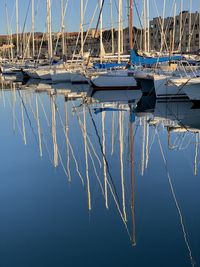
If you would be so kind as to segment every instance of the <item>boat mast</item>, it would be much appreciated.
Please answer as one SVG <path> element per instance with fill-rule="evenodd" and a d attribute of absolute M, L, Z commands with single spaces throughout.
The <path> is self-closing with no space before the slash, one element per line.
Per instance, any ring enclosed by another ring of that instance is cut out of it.
<path fill-rule="evenodd" d="M 179 36 L 179 50 L 181 53 L 182 47 L 182 18 L 183 4 L 183 0 L 181 0 L 180 5 L 180 21 Z"/>
<path fill-rule="evenodd" d="M 88 162 L 88 156 L 87 139 L 87 133 L 86 116 L 86 108 L 84 104 L 83 117 L 84 123 L 83 121 L 84 127 L 83 125 L 84 129 L 84 132 L 83 130 L 84 136 L 84 146 L 85 156 L 86 172 L 86 180 L 87 186 L 88 202 L 88 210 L 90 211 L 92 208 L 91 204 L 91 200 L 90 183 L 89 175 Z"/>
<path fill-rule="evenodd" d="M 113 12 L 112 7 L 113 9 L 112 0 L 110 0 L 110 12 L 111 26 L 111 33 L 112 47 L 112 54 L 113 56 L 115 51 L 114 42 L 114 35 L 113 20 Z"/>
<path fill-rule="evenodd" d="M 38 96 L 36 92 L 36 114 L 37 128 L 38 132 L 39 148 L 40 156 L 41 158 L 43 154 L 42 147 L 42 142 L 41 127 L 40 122 L 39 111 L 38 100 Z"/>
<path fill-rule="evenodd" d="M 83 1 L 85 0 L 81 0 L 80 5 L 81 20 L 80 26 L 81 30 L 80 28 L 81 34 L 81 53 L 80 53 L 83 58 L 83 48 L 84 38 L 83 33 L 84 35 L 83 29 L 84 15 L 84 7 L 83 9 L 84 4 Z"/>
<path fill-rule="evenodd" d="M 143 120 L 143 131 L 142 146 L 142 151 L 141 158 L 142 156 L 141 161 L 141 176 L 144 176 L 145 162 L 145 143 L 146 137 L 145 139 L 146 135 L 146 125 L 147 127 L 146 117 L 144 117 Z"/>
<path fill-rule="evenodd" d="M 52 40 L 52 34 L 51 19 L 51 0 L 47 0 L 47 26 L 48 42 L 48 51 L 49 59 L 52 59 L 53 55 Z"/>
<path fill-rule="evenodd" d="M 129 44 L 130 52 L 133 48 L 133 14 L 132 16 L 133 9 L 132 4 L 132 0 L 129 0 Z"/>
<path fill-rule="evenodd" d="M 21 94 L 21 117 L 22 123 L 23 137 L 24 144 L 27 145 L 26 130 L 25 125 L 24 110 L 23 96 Z"/>
<path fill-rule="evenodd" d="M 130 141 L 129 139 L 130 147 L 130 163 L 131 181 L 131 203 L 132 221 L 132 246 L 136 246 L 135 228 L 135 209 L 134 192 L 134 137 L 133 133 L 132 118 L 132 110 L 130 106 L 130 111 L 129 128 L 129 135 Z"/>
<path fill-rule="evenodd" d="M 191 24 L 192 20 L 191 22 L 192 16 L 192 0 L 190 0 L 189 16 L 189 36 L 188 49 L 190 52 L 191 48 L 191 42 L 192 36 L 191 27 L 192 25 Z"/>
<path fill-rule="evenodd" d="M 17 52 L 17 57 L 19 54 L 19 11 L 18 0 L 16 0 L 16 38 Z"/>
<path fill-rule="evenodd" d="M 194 174 L 196 177 L 197 173 L 197 165 L 198 153 L 198 149 L 199 139 L 198 141 L 199 137 L 199 133 L 196 133 L 196 137 L 195 135 L 196 139 L 195 146 L 195 151 L 194 166 Z"/>
<path fill-rule="evenodd" d="M 121 179 L 122 197 L 123 215 L 124 221 L 127 222 L 126 206 L 125 199 L 125 186 L 124 171 L 123 154 L 123 148 L 124 150 L 123 141 L 124 137 L 123 124 L 123 111 L 119 111 L 119 134 L 120 152 L 120 165 Z"/>
<path fill-rule="evenodd" d="M 7 27 L 8 43 L 8 49 L 10 46 L 10 49 L 8 53 L 9 58 L 9 62 L 11 60 L 13 60 L 13 46 L 12 37 L 12 33 L 10 27 L 8 16 L 8 12 L 7 3 L 5 3 L 6 17 Z"/>
<path fill-rule="evenodd" d="M 123 20 L 122 15 L 123 17 L 122 1 L 121 0 L 121 5 L 120 9 L 121 15 L 120 14 L 121 19 L 120 17 L 121 22 L 120 20 L 121 28 L 121 50 L 120 51 L 122 55 L 123 53 L 124 45 L 123 47 L 124 42 L 123 27 Z"/>
<path fill-rule="evenodd" d="M 149 22 L 149 0 L 147 0 L 146 6 L 147 8 L 147 25 L 146 23 L 147 29 L 147 52 L 150 52 L 150 29 L 149 25 L 150 27 Z"/>
<path fill-rule="evenodd" d="M 35 0 L 32 0 L 32 55 L 34 59 L 35 53 Z"/>
<path fill-rule="evenodd" d="M 61 0 L 61 20 L 62 36 L 62 55 L 64 56 L 66 52 L 65 37 L 65 30 L 64 15 L 64 0 Z"/>
<path fill-rule="evenodd" d="M 107 171 L 107 167 L 105 158 L 106 152 L 106 148 L 105 131 L 105 111 L 103 111 L 102 114 L 102 144 L 103 154 L 103 158 L 104 174 L 104 189 L 105 193 L 104 191 L 105 197 L 105 205 L 108 210 L 108 186 Z"/>
<path fill-rule="evenodd" d="M 121 11 L 122 1 L 120 0 L 118 0 L 118 63 L 122 62 L 121 61 L 120 55 L 121 49 Z"/>
<path fill-rule="evenodd" d="M 103 5 L 102 0 L 100 0 L 100 63 L 102 63 L 103 59 L 102 60 L 103 56 L 103 38 L 102 34 L 103 22 L 103 12 L 102 7 L 103 9 L 102 3 Z"/>
<path fill-rule="evenodd" d="M 13 112 L 12 111 L 13 115 L 13 131 L 15 134 L 16 126 L 16 84 L 14 83 L 12 84 L 11 82 L 11 88 L 13 85 L 12 92 L 12 108 L 13 106 L 12 110 Z"/>
<path fill-rule="evenodd" d="M 163 9 L 162 21 L 161 30 L 161 46 L 160 50 L 161 52 L 164 48 L 164 34 L 165 20 L 165 12 L 166 4 L 166 0 L 164 0 Z"/>
<path fill-rule="evenodd" d="M 173 32 L 172 45 L 172 49 L 171 53 L 173 54 L 175 45 L 175 36 L 176 22 L 176 2 L 174 5 L 174 17 L 173 21 L 174 19 Z"/>
<path fill-rule="evenodd" d="M 65 112 L 66 116 L 65 114 L 66 119 L 65 130 L 66 139 L 67 155 L 67 173 L 69 182 L 71 182 L 72 178 L 71 180 L 70 164 L 70 154 L 69 139 L 69 125 L 68 110 L 67 101 L 65 101 Z"/>
<path fill-rule="evenodd" d="M 58 150 L 57 139 L 56 122 L 56 111 L 55 96 L 53 95 L 51 95 L 51 104 L 52 126 L 52 134 L 53 150 L 54 166 L 55 168 L 58 167 Z"/>
<path fill-rule="evenodd" d="M 144 51 L 147 51 L 147 45 L 146 47 L 147 42 L 146 35 L 146 0 L 143 0 L 143 17 L 144 31 Z"/>

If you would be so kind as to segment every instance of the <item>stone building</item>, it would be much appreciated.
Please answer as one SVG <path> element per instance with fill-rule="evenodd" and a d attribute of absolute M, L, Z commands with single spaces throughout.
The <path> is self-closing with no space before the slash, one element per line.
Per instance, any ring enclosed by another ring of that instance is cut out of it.
<path fill-rule="evenodd" d="M 200 31 L 199 22 L 199 12 L 193 13 L 189 13 L 188 11 L 184 11 L 178 15 L 174 17 L 168 17 L 164 19 L 164 24 L 161 17 L 157 17 L 150 21 L 150 49 L 153 50 L 160 51 L 162 45 L 163 50 L 169 51 L 171 47 L 175 51 L 187 52 L 188 51 L 192 52 L 197 51 L 200 47 L 200 42 L 199 35 Z"/>

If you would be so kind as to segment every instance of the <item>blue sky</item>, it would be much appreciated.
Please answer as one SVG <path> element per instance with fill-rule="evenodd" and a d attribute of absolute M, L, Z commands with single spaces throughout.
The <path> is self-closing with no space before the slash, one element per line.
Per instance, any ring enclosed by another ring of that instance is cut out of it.
<path fill-rule="evenodd" d="M 0 18 L 1 16 L 0 24 L 0 34 L 7 34 L 7 25 L 9 23 L 10 27 L 9 28 L 13 33 L 16 31 L 15 20 L 15 0 L 0 0 Z M 80 0 L 68 0 L 68 6 L 65 19 L 66 30 L 71 31 L 78 31 L 80 22 Z M 36 31 L 45 31 L 46 7 L 46 0 L 35 0 L 36 24 Z M 60 27 L 60 0 L 52 0 L 52 19 L 53 31 L 59 31 Z M 163 14 L 163 6 L 164 0 L 150 0 L 150 18 Z M 85 19 L 85 30 L 88 26 L 96 6 L 100 0 L 83 0 L 86 2 L 88 1 L 88 5 L 86 10 Z M 21 30 L 23 27 L 28 8 L 29 2 L 31 0 L 19 0 L 19 8 L 20 26 Z M 104 17 L 104 27 L 109 29 L 110 25 L 110 0 L 105 0 L 105 5 L 103 17 Z M 173 6 L 174 0 L 166 0 L 166 16 L 173 16 Z M 113 18 L 114 26 L 117 27 L 117 4 L 118 0 L 113 0 Z M 127 0 L 123 0 L 123 11 L 124 25 L 127 25 Z M 30 8 L 27 19 L 26 28 L 28 32 L 31 28 L 31 8 Z M 133 16 L 133 21 L 134 25 L 139 26 L 139 21 L 138 16 L 134 7 Z M 141 16 L 142 10 L 142 0 L 135 0 L 137 6 L 138 12 Z M 193 11 L 199 10 L 199 4 L 197 0 L 193 0 Z M 189 10 L 189 0 L 184 0 L 184 10 Z M 176 0 L 177 10 L 177 15 L 180 11 L 180 0 Z M 97 20 L 98 15 L 96 14 L 94 22 L 92 26 L 95 27 Z M 6 7 L 7 5 L 8 21 L 10 21 L 7 24 L 6 14 Z"/>

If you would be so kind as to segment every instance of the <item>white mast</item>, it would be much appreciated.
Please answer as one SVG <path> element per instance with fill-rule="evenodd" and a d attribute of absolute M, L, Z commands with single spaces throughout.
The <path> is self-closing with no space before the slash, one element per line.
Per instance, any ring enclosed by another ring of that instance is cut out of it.
<path fill-rule="evenodd" d="M 180 5 L 180 21 L 179 36 L 179 51 L 183 50 L 182 49 L 182 18 L 183 4 L 183 0 L 181 0 Z"/>
<path fill-rule="evenodd" d="M 118 0 L 118 63 L 122 62 L 121 61 L 120 57 L 121 47 L 121 11 L 122 1 L 120 0 Z"/>
<path fill-rule="evenodd" d="M 32 55 L 34 59 L 35 53 L 35 3 L 34 1 L 36 0 L 32 0 Z"/>
<path fill-rule="evenodd" d="M 112 54 L 113 56 L 115 51 L 114 42 L 114 35 L 113 20 L 113 15 L 112 4 L 112 0 L 110 0 L 110 13 L 111 27 L 111 33 L 112 47 Z"/>
<path fill-rule="evenodd" d="M 175 37 L 176 23 L 176 2 L 174 5 L 174 20 L 173 18 L 174 22 L 173 29 L 173 33 L 172 48 L 172 52 L 171 50 L 172 54 L 174 52 L 175 42 Z"/>
<path fill-rule="evenodd" d="M 195 148 L 195 152 L 194 167 L 194 174 L 196 177 L 197 173 L 197 166 L 198 152 L 198 147 L 199 141 L 198 143 L 199 139 L 198 141 L 199 134 L 197 133 L 196 132 L 196 137 Z"/>
<path fill-rule="evenodd" d="M 105 197 L 105 203 L 107 210 L 108 208 L 108 190 L 107 186 L 108 182 L 107 175 L 107 169 L 105 157 L 106 152 L 105 143 L 105 112 L 106 111 L 102 112 L 102 141 L 103 153 L 103 157 L 104 173 L 104 187 L 105 193 L 104 191 Z"/>
<path fill-rule="evenodd" d="M 103 8 L 102 4 L 102 0 L 100 0 L 100 13 L 101 11 L 100 16 L 100 63 L 102 63 L 103 59 L 102 60 L 103 54 L 103 38 L 102 34 L 103 22 L 103 17 L 102 8 Z"/>
<path fill-rule="evenodd" d="M 84 53 L 83 46 L 84 41 L 83 32 L 84 34 L 83 29 L 84 15 L 84 10 L 83 5 L 84 7 L 84 2 L 83 1 L 85 0 L 81 0 L 80 8 L 82 9 L 80 10 L 81 16 L 81 21 L 80 25 L 81 31 L 80 29 L 81 33 L 81 55 L 83 58 L 83 51 Z"/>
<path fill-rule="evenodd" d="M 144 31 L 144 51 L 147 51 L 147 44 L 146 46 L 147 42 L 146 36 L 147 38 L 146 33 L 146 0 L 143 0 L 143 17 Z"/>
<path fill-rule="evenodd" d="M 16 115 L 16 109 L 15 111 L 16 107 L 16 84 L 14 83 L 12 84 L 11 82 L 12 94 L 12 102 L 13 110 L 12 108 L 13 112 L 13 132 L 15 132 L 16 124 L 16 117 L 15 113 Z M 13 89 L 12 87 L 13 85 Z"/>
<path fill-rule="evenodd" d="M 91 204 L 91 200 L 90 183 L 89 175 L 88 162 L 88 157 L 87 140 L 87 133 L 86 116 L 86 107 L 84 106 L 83 116 L 84 122 L 84 146 L 85 156 L 86 172 L 86 180 L 87 186 L 88 202 L 88 210 L 90 211 L 92 208 Z"/>
<path fill-rule="evenodd" d="M 65 36 L 65 29 L 64 14 L 64 0 L 61 0 L 61 21 L 62 37 L 62 55 L 64 56 L 66 53 Z"/>
<path fill-rule="evenodd" d="M 23 135 L 23 139 L 25 146 L 27 144 L 26 131 L 25 125 L 24 110 L 23 98 L 21 95 L 21 113 L 22 125 Z"/>
<path fill-rule="evenodd" d="M 166 0 L 164 0 L 163 9 L 162 23 L 161 28 L 161 46 L 160 50 L 162 51 L 164 47 L 164 33 L 165 19 L 165 12 L 166 4 Z"/>
<path fill-rule="evenodd" d="M 70 183 L 72 179 L 71 180 L 70 164 L 70 153 L 69 138 L 69 126 L 68 111 L 67 103 L 65 100 L 65 107 L 66 119 L 65 132 L 66 138 L 67 154 L 67 169 L 68 179 Z M 72 153 L 73 155 L 73 150 Z"/>
<path fill-rule="evenodd" d="M 189 52 L 191 49 L 191 43 L 192 35 L 191 28 L 192 24 L 191 26 L 192 22 L 191 24 L 192 14 L 192 0 L 190 0 L 190 4 L 189 15 L 189 37 L 188 48 Z"/>
<path fill-rule="evenodd" d="M 38 97 L 36 93 L 36 114 L 37 126 L 38 132 L 39 148 L 40 156 L 41 158 L 43 154 L 42 149 L 42 144 L 41 129 L 40 123 L 39 112 L 38 101 Z"/>
<path fill-rule="evenodd" d="M 19 11 L 18 0 L 16 0 L 16 38 L 17 52 L 17 57 L 19 54 Z"/>
<path fill-rule="evenodd" d="M 121 1 L 120 11 L 121 15 L 120 13 L 120 19 L 121 33 L 121 39 L 120 37 L 121 41 L 121 48 L 120 51 L 122 55 L 123 53 L 123 45 L 124 41 L 123 30 L 123 12 L 122 7 L 122 3 Z"/>
<path fill-rule="evenodd" d="M 56 122 L 56 110 L 55 97 L 53 94 L 51 97 L 51 104 L 52 120 L 52 133 L 53 149 L 53 153 L 54 157 L 53 155 L 54 161 L 54 167 L 58 167 L 58 150 L 57 139 Z"/>
<path fill-rule="evenodd" d="M 149 17 L 149 0 L 147 0 L 147 5 L 146 3 L 147 9 L 147 26 L 146 24 L 147 28 L 147 51 L 150 52 L 150 32 Z"/>
<path fill-rule="evenodd" d="M 135 209 L 134 192 L 134 138 L 132 122 L 131 117 L 131 113 L 132 111 L 130 106 L 130 111 L 129 128 L 129 134 L 130 152 L 130 159 L 131 183 L 131 203 L 132 221 L 132 246 L 136 246 L 135 228 Z"/>
<path fill-rule="evenodd" d="M 120 164 L 121 180 L 122 196 L 123 213 L 124 220 L 126 223 L 127 219 L 126 211 L 125 194 L 125 189 L 124 172 L 123 155 L 123 139 L 124 135 L 123 130 L 123 111 L 119 111 L 119 135 L 120 151 Z"/>
<path fill-rule="evenodd" d="M 141 176 L 144 176 L 145 162 L 145 141 L 146 129 L 147 125 L 146 118 L 143 118 L 143 131 L 142 146 L 142 153 L 141 157 L 142 155 L 141 162 Z"/>
<path fill-rule="evenodd" d="M 51 0 L 47 0 L 47 26 L 48 42 L 48 49 L 49 59 L 52 59 L 53 55 L 52 39 L 52 34 L 51 19 Z"/>

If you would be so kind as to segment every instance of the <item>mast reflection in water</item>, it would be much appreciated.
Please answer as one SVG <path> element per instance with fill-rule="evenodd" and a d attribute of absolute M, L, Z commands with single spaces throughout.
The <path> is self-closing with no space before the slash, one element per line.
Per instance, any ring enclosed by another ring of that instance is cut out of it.
<path fill-rule="evenodd" d="M 187 100 L 165 101 L 154 101 L 151 106 L 151 99 L 141 97 L 141 92 L 128 90 L 120 91 L 93 91 L 86 85 L 59 84 L 55 85 L 30 83 L 25 86 L 10 82 L 6 84 L 2 81 L 0 96 L 1 141 L 0 210 L 1 214 L 0 229 L 1 233 L 0 248 L 1 253 L 0 262 L 1 266 L 180 266 L 199 266 L 200 230 L 200 212 L 198 207 L 200 182 L 199 170 L 200 112 L 199 106 Z"/>

